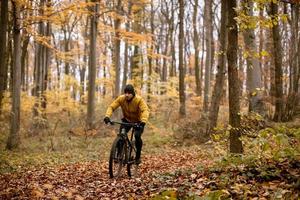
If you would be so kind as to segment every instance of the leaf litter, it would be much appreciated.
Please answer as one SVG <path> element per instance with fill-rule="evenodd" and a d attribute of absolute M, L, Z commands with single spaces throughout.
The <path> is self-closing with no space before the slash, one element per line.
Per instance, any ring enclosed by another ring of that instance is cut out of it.
<path fill-rule="evenodd" d="M 0 174 L 0 199 L 73 199 L 77 200 L 86 199 L 198 199 L 202 197 L 209 199 L 299 199 L 300 183 L 299 179 L 300 169 L 300 162 L 296 160 L 292 162 L 286 160 L 280 163 L 270 163 L 268 168 L 242 166 L 236 167 L 219 167 L 214 163 L 213 159 L 203 153 L 199 147 L 192 150 L 174 149 L 169 149 L 164 152 L 153 154 L 147 154 L 143 156 L 143 161 L 139 169 L 139 176 L 133 178 L 129 178 L 126 173 L 126 169 L 123 169 L 123 173 L 121 177 L 117 179 L 109 179 L 108 170 L 108 162 L 96 161 L 75 163 L 49 167 L 45 166 L 13 173 Z"/>

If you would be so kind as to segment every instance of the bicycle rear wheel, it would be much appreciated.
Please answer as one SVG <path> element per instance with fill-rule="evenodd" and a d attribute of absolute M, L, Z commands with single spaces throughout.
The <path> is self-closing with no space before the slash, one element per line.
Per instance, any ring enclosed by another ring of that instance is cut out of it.
<path fill-rule="evenodd" d="M 121 175 L 122 168 L 123 166 L 126 162 L 126 151 L 125 147 L 126 145 L 123 140 L 122 138 L 118 137 L 114 140 L 111 150 L 109 160 L 109 172 L 110 178 L 112 178 L 117 177 Z"/>

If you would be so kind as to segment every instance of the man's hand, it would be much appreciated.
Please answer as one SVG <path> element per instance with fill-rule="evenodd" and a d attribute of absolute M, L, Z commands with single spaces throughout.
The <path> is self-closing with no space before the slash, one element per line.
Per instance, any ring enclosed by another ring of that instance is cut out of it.
<path fill-rule="evenodd" d="M 110 119 L 109 117 L 105 117 L 104 120 L 105 124 L 107 124 L 112 121 Z"/>
<path fill-rule="evenodd" d="M 144 127 L 146 123 L 144 122 L 140 122 L 139 125 L 141 128 L 145 128 Z"/>

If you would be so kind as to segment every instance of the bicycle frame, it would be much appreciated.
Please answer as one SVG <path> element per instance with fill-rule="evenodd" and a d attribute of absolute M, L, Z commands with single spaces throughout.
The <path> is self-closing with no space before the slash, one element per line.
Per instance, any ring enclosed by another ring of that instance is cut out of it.
<path fill-rule="evenodd" d="M 127 153 L 126 160 L 124 164 L 133 164 L 134 162 L 135 161 L 130 159 L 130 158 L 133 152 L 134 154 L 136 151 L 135 145 L 133 145 L 133 138 L 135 130 L 134 128 L 139 125 L 135 124 L 137 123 L 130 123 L 114 121 L 109 122 L 113 125 L 116 124 L 123 125 L 132 128 L 130 137 L 129 135 L 128 137 L 129 130 L 127 133 L 125 129 L 126 128 L 122 128 L 120 133 L 118 134 L 126 143 L 127 149 Z M 124 129 L 124 133 L 123 131 Z"/>
<path fill-rule="evenodd" d="M 127 165 L 127 170 L 128 176 L 132 177 L 130 176 L 132 175 L 131 168 L 132 166 L 135 162 L 135 157 L 136 149 L 134 144 L 133 143 L 133 136 L 136 128 L 140 126 L 136 123 L 130 123 L 114 121 L 109 122 L 111 125 L 118 124 L 125 126 L 125 127 L 122 127 L 120 132 L 119 132 L 117 137 L 114 142 L 111 149 L 111 152 L 109 160 L 109 170 L 110 178 L 117 177 L 121 174 L 122 167 L 126 165 Z M 119 141 L 121 141 L 122 145 L 121 152 L 119 155 L 121 155 L 121 157 L 117 156 L 117 160 L 115 160 L 115 156 L 117 151 L 116 148 Z M 126 132 L 126 127 L 132 128 L 131 135 L 132 136 L 128 136 L 129 130 Z M 116 173 L 114 173 L 114 166 L 118 166 Z"/>

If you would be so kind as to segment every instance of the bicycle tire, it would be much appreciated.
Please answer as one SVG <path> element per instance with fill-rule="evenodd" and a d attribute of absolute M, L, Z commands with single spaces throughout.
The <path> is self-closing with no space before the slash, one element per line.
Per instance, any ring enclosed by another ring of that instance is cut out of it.
<path fill-rule="evenodd" d="M 114 141 L 112 145 L 112 146 L 109 159 L 109 172 L 110 178 L 116 178 L 120 176 L 121 174 L 123 165 L 126 163 L 126 143 L 124 143 L 122 138 L 121 137 L 117 137 Z M 121 147 L 119 146 L 117 145 L 121 145 Z"/>
<path fill-rule="evenodd" d="M 127 169 L 127 173 L 129 177 L 132 177 L 133 173 L 132 172 L 132 165 L 134 165 L 135 161 L 135 152 L 132 150 L 134 149 L 133 145 L 135 145 L 134 142 L 132 144 L 128 146 L 128 158 Z"/>

